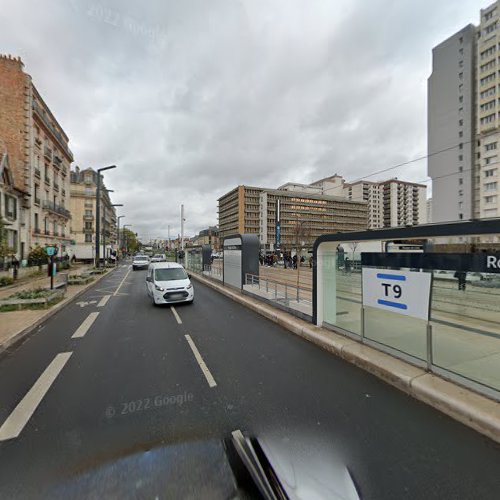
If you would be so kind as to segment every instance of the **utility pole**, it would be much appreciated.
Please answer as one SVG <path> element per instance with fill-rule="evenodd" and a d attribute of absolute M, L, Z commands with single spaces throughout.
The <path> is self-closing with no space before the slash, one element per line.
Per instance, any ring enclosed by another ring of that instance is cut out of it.
<path fill-rule="evenodd" d="M 170 252 L 170 225 L 168 225 L 168 249 Z"/>

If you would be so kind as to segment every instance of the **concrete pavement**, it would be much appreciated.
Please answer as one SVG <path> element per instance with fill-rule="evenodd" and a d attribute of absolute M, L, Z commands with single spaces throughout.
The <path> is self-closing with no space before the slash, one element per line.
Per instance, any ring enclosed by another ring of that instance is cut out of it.
<path fill-rule="evenodd" d="M 0 498 L 63 497 L 57 486 L 72 478 L 88 475 L 99 466 L 141 450 L 145 461 L 154 457 L 145 451 L 164 446 L 222 437 L 238 427 L 257 435 L 272 430 L 288 441 L 307 434 L 312 444 L 319 437 L 349 468 L 363 498 L 397 499 L 406 498 L 497 498 L 500 494 L 500 446 L 492 441 L 382 382 L 376 377 L 292 334 L 288 330 L 200 283 L 195 282 L 196 303 L 172 308 L 152 306 L 145 293 L 145 273 L 121 268 L 88 289 L 79 300 L 88 303 L 82 307 L 73 302 L 44 324 L 44 329 L 0 359 L 0 437 Z M 153 478 L 144 475 L 129 496 L 141 497 L 141 488 Z M 181 456 L 166 463 L 165 474 L 170 476 Z M 87 498 L 97 491 L 80 490 L 74 498 Z M 20 403 L 25 405 L 24 421 L 15 415 Z M 162 491 L 157 497 L 168 498 L 168 492 Z M 18 430 L 17 438 L 7 433 Z"/>

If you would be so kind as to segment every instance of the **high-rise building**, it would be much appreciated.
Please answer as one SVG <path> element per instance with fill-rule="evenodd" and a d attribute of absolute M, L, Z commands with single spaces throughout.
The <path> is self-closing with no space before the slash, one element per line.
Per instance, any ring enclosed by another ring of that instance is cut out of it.
<path fill-rule="evenodd" d="M 73 156 L 68 146 L 68 137 L 45 102 L 33 83 L 30 75 L 24 72 L 21 59 L 10 56 L 0 55 L 0 136 L 3 140 L 8 154 L 14 187 L 23 194 L 20 199 L 19 210 L 20 223 L 19 240 L 20 258 L 25 259 L 29 252 L 29 248 L 35 245 L 58 244 L 62 255 L 66 250 L 66 245 L 70 242 L 69 223 L 71 217 L 69 209 L 69 181 L 70 165 L 73 160 Z"/>
<path fill-rule="evenodd" d="M 300 246 L 311 247 L 317 237 L 323 234 L 348 231 L 362 230 L 367 228 L 367 203 L 347 200 L 341 196 L 337 197 L 320 193 L 322 189 L 311 186 L 290 183 L 275 189 L 261 188 L 241 185 L 222 196 L 218 201 L 219 213 L 219 233 L 221 238 L 238 233 L 258 233 L 262 248 L 275 249 L 278 242 L 281 248 L 291 249 Z"/>
<path fill-rule="evenodd" d="M 71 196 L 70 203 L 72 216 L 71 231 L 72 237 L 76 245 L 70 249 L 78 259 L 90 259 L 95 258 L 96 202 L 97 172 L 91 168 L 81 170 L 77 167 L 71 173 Z M 104 256 L 104 245 L 106 248 L 106 257 L 110 257 L 110 252 L 116 249 L 117 237 L 117 223 L 115 207 L 113 207 L 107 190 L 101 179 L 100 214 L 101 221 L 100 226 L 100 242 L 101 247 L 100 255 Z"/>
<path fill-rule="evenodd" d="M 479 26 L 468 25 L 433 49 L 432 73 L 428 81 L 428 173 L 433 183 L 432 222 L 439 222 L 500 216 L 499 179 L 500 106 L 498 96 L 500 92 L 499 54 L 500 2 L 497 1 L 481 11 Z"/>

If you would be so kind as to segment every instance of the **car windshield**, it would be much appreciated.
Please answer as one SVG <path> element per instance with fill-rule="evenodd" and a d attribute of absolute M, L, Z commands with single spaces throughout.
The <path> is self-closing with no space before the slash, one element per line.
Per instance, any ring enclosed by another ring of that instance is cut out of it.
<path fill-rule="evenodd" d="M 159 281 L 182 280 L 187 278 L 187 275 L 184 269 L 180 268 L 167 268 L 163 269 L 155 269 L 155 281 Z"/>

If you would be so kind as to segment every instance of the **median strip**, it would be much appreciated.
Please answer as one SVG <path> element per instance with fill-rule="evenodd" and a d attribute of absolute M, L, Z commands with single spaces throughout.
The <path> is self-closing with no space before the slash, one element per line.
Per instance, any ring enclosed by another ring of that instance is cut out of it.
<path fill-rule="evenodd" d="M 0 442 L 18 437 L 21 432 L 37 408 L 43 398 L 71 356 L 72 352 L 59 353 L 48 366 L 28 392 L 15 408 L 0 428 Z"/>

